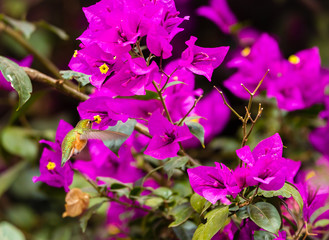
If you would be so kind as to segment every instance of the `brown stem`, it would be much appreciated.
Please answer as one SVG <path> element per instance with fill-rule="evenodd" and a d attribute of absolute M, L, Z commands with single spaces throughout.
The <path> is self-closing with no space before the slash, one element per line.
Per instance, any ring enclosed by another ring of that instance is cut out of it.
<path fill-rule="evenodd" d="M 170 114 L 168 110 L 162 94 L 162 93 L 157 85 L 157 84 L 153 79 L 152 83 L 154 86 L 157 92 L 163 106 L 168 120 L 173 124 L 173 122 L 171 118 Z"/>
<path fill-rule="evenodd" d="M 61 78 L 61 76 L 59 72 L 59 69 L 47 58 L 42 55 L 33 48 L 30 44 L 20 33 L 2 22 L 0 22 L 0 31 L 4 32 L 14 39 L 26 50 L 30 53 L 41 63 L 57 78 Z"/>
<path fill-rule="evenodd" d="M 195 99 L 193 106 L 191 108 L 186 114 L 180 121 L 177 125 L 180 126 L 191 112 L 196 106 L 196 105 L 203 96 L 204 95 L 200 95 L 198 99 Z"/>

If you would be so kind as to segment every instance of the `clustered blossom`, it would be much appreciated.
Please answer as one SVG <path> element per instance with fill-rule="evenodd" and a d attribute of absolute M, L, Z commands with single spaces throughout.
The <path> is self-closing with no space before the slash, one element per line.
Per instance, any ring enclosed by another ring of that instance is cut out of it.
<path fill-rule="evenodd" d="M 291 56 L 287 59 L 283 58 L 276 40 L 264 32 L 251 47 L 247 47 L 228 62 L 228 66 L 239 70 L 235 73 L 224 82 L 224 85 L 239 97 L 247 99 L 249 96 L 241 87 L 241 82 L 249 89 L 253 91 L 268 69 L 269 73 L 266 77 L 260 89 L 267 91 L 267 96 L 276 98 L 279 108 L 290 111 L 307 108 L 315 104 L 323 103 L 325 94 L 324 93 L 325 86 L 329 83 L 329 71 L 321 67 L 319 51 L 316 47 L 300 51 Z"/>
<path fill-rule="evenodd" d="M 292 181 L 300 166 L 300 162 L 296 162 L 282 157 L 283 144 L 279 135 L 276 134 L 260 142 L 251 153 L 249 145 L 237 150 L 238 157 L 245 163 L 245 167 L 237 168 L 233 171 L 228 169 L 224 164 L 215 163 L 216 167 L 201 166 L 194 168 L 188 170 L 189 177 L 191 185 L 194 191 L 214 204 L 220 199 L 224 203 L 228 204 L 229 202 L 225 196 L 230 195 L 234 198 L 243 189 L 249 186 L 259 186 L 262 190 L 273 191 L 278 190 L 283 187 L 284 183 L 289 180 Z"/>

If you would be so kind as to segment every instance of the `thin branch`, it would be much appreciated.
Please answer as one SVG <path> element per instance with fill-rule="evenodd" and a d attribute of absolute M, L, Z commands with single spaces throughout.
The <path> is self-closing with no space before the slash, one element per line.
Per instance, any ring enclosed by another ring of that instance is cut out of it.
<path fill-rule="evenodd" d="M 157 92 L 163 106 L 167 117 L 169 121 L 173 124 L 173 122 L 171 118 L 170 114 L 167 108 L 166 104 L 162 95 L 162 93 L 157 85 L 157 84 L 153 79 L 152 83 L 154 86 Z"/>
<path fill-rule="evenodd" d="M 180 126 L 191 112 L 196 106 L 196 105 L 200 100 L 203 96 L 204 95 L 200 95 L 198 99 L 195 99 L 194 103 L 192 107 L 190 109 L 186 114 L 180 121 L 177 125 Z"/>
<path fill-rule="evenodd" d="M 227 102 L 224 96 L 222 91 L 220 91 L 215 85 L 214 87 L 221 95 L 223 99 L 225 105 L 237 116 L 239 120 L 243 121 L 243 117 L 238 114 Z"/>
<path fill-rule="evenodd" d="M 30 44 L 20 33 L 2 22 L 0 22 L 0 31 L 2 31 L 6 33 L 11 37 L 17 41 L 22 47 L 30 53 L 41 63 L 57 78 L 61 78 L 61 76 L 59 72 L 59 70 L 49 59 L 42 55 L 31 46 Z"/>

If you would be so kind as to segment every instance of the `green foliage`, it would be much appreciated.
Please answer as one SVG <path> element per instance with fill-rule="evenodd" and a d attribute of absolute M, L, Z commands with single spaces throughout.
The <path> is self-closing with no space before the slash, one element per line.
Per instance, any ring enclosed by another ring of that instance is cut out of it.
<path fill-rule="evenodd" d="M 5 221 L 2 221 L 0 224 L 0 239 L 3 240 L 24 240 L 26 239 L 23 233 L 17 228 L 13 225 Z"/>
<path fill-rule="evenodd" d="M 169 82 L 165 87 L 164 90 L 172 86 L 174 86 L 178 84 L 182 84 L 187 85 L 187 84 L 181 81 L 171 81 L 173 82 Z"/>
<path fill-rule="evenodd" d="M 194 233 L 197 227 L 193 222 L 188 220 L 182 224 L 176 227 L 173 227 L 173 229 L 176 235 L 179 239 L 180 240 L 188 240 L 192 239 Z"/>
<path fill-rule="evenodd" d="M 170 224 L 169 227 L 176 227 L 182 224 L 187 221 L 194 211 L 189 202 L 187 202 L 173 208 L 170 212 L 170 216 L 171 214 L 175 219 L 175 221 Z"/>
<path fill-rule="evenodd" d="M 250 217 L 250 219 L 260 227 L 272 233 L 277 234 L 280 228 L 281 224 L 281 219 L 280 215 L 277 210 L 272 204 L 265 202 L 257 202 L 257 203 L 249 205 L 248 206 L 248 213 Z"/>
<path fill-rule="evenodd" d="M 31 95 L 32 91 L 32 85 L 30 79 L 23 69 L 17 64 L 9 59 L 2 56 L 0 56 L 0 70 L 5 78 L 17 92 L 19 96 L 19 102 L 17 110 L 20 108 L 27 102 Z"/>
<path fill-rule="evenodd" d="M 87 225 L 89 220 L 91 217 L 97 210 L 98 209 L 102 206 L 105 201 L 101 201 L 103 202 L 98 203 L 87 209 L 85 213 L 81 216 L 79 220 L 82 231 L 83 232 L 87 231 L 86 230 Z"/>
<path fill-rule="evenodd" d="M 304 209 L 303 208 L 303 200 L 297 188 L 290 183 L 286 182 L 282 188 L 276 191 L 266 191 L 259 189 L 257 195 L 263 196 L 269 198 L 276 196 L 281 196 L 287 198 L 293 197 L 299 206 L 300 210 Z"/>
<path fill-rule="evenodd" d="M 199 123 L 191 121 L 185 121 L 185 123 L 188 127 L 190 131 L 200 142 L 203 148 L 205 148 L 204 141 L 204 137 L 205 131 L 203 126 Z"/>
<path fill-rule="evenodd" d="M 254 240 L 272 240 L 276 238 L 277 237 L 273 234 L 265 231 L 255 231 L 253 236 L 254 238 Z"/>
<path fill-rule="evenodd" d="M 134 128 L 136 124 L 136 120 L 134 119 L 130 119 L 124 123 L 122 121 L 118 121 L 118 123 L 114 126 L 108 127 L 108 129 L 107 130 L 124 133 L 130 136 L 134 130 Z M 117 139 L 115 140 L 103 141 L 106 146 L 113 152 L 117 154 L 121 146 L 126 139 Z"/>
<path fill-rule="evenodd" d="M 185 170 L 185 166 L 188 161 L 189 160 L 187 156 L 182 156 L 184 157 L 178 157 L 170 158 L 164 165 L 164 170 L 167 172 L 169 180 L 171 178 L 177 168 L 178 169 Z"/>
<path fill-rule="evenodd" d="M 74 79 L 80 83 L 82 87 L 90 83 L 90 75 L 87 75 L 82 73 L 69 70 L 61 70 L 60 73 L 63 79 L 67 80 L 71 80 Z"/>
<path fill-rule="evenodd" d="M 31 131 L 28 129 L 20 127 L 7 127 L 2 131 L 1 136 L 1 141 L 3 146 L 5 150 L 14 155 L 19 156 L 28 160 L 34 160 L 36 157 L 38 153 L 38 146 L 35 140 L 31 139 Z"/>
<path fill-rule="evenodd" d="M 0 174 L 0 183 L 1 181 L 0 188 L 0 198 L 4 192 L 10 187 L 24 169 L 26 167 L 27 163 L 26 161 L 21 161 L 12 167 L 8 169 Z"/>
<path fill-rule="evenodd" d="M 35 25 L 27 21 L 14 19 L 3 14 L 0 14 L 0 20 L 4 20 L 3 21 L 22 33 L 23 33 L 24 37 L 28 39 L 36 29 Z"/>
<path fill-rule="evenodd" d="M 214 209 L 206 214 L 205 218 L 207 221 L 205 224 L 201 223 L 196 230 L 193 236 L 193 240 L 209 240 L 222 228 L 223 228 L 227 220 L 229 211 L 228 210 L 228 206 L 221 206 L 221 207 Z"/>

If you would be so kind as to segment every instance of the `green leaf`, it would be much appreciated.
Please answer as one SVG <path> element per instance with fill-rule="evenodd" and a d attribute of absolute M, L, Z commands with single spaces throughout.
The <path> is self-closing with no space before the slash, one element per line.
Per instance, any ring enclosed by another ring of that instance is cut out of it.
<path fill-rule="evenodd" d="M 314 223 L 315 220 L 321 215 L 325 212 L 329 210 L 329 204 L 326 205 L 326 206 L 318 208 L 311 216 L 310 219 L 310 223 Z"/>
<path fill-rule="evenodd" d="M 195 232 L 193 236 L 193 240 L 210 240 L 225 224 L 228 217 L 229 209 L 228 211 L 228 206 L 222 206 L 211 211 L 206 214 L 205 219 L 208 221 L 204 224 L 200 224 Z"/>
<path fill-rule="evenodd" d="M 3 130 L 1 136 L 1 141 L 3 146 L 5 150 L 12 154 L 17 156 L 17 155 L 29 160 L 33 160 L 36 159 L 38 152 L 38 147 L 37 142 L 30 138 L 31 133 L 30 130 L 19 127 L 8 127 L 4 129 Z"/>
<path fill-rule="evenodd" d="M 124 98 L 131 99 L 144 100 L 159 99 L 158 94 L 156 92 L 148 90 L 145 90 L 146 94 L 144 95 L 136 95 L 127 97 L 123 96 L 118 96 L 118 98 Z"/>
<path fill-rule="evenodd" d="M 2 56 L 0 56 L 0 70 L 7 81 L 11 83 L 11 85 L 17 92 L 19 96 L 19 102 L 17 110 L 22 106 L 23 106 L 26 101 L 30 98 L 32 90 L 32 85 L 30 79 L 23 69 L 17 64 L 14 62 Z"/>
<path fill-rule="evenodd" d="M 132 133 L 136 124 L 136 120 L 134 119 L 130 119 L 124 123 L 122 121 L 118 121 L 118 123 L 114 126 L 109 127 L 107 130 L 124 133 L 130 136 Z M 121 146 L 126 139 L 115 139 L 117 140 L 103 141 L 106 146 L 113 152 L 117 154 Z"/>
<path fill-rule="evenodd" d="M 188 127 L 190 131 L 200 142 L 203 148 L 205 148 L 204 141 L 204 137 L 205 131 L 202 125 L 196 122 L 190 121 L 186 121 L 185 123 Z"/>
<path fill-rule="evenodd" d="M 192 239 L 194 233 L 197 227 L 193 222 L 188 220 L 182 224 L 176 227 L 173 227 L 173 230 L 175 234 L 178 238 L 180 240 L 188 240 Z"/>
<path fill-rule="evenodd" d="M 201 119 L 207 119 L 201 116 L 188 116 L 190 117 L 186 117 L 182 123 L 184 123 L 195 120 L 197 120 L 196 123 L 197 122 L 199 121 L 197 119 L 203 118 Z M 178 120 L 180 121 L 175 122 L 175 124 L 177 124 L 182 120 Z"/>
<path fill-rule="evenodd" d="M 290 183 L 286 182 L 282 188 L 276 191 L 266 191 L 259 189 L 257 195 L 261 195 L 265 197 L 270 198 L 276 196 L 281 196 L 287 198 L 293 197 L 299 206 L 301 211 L 303 208 L 303 200 L 299 192 L 295 186 Z"/>
<path fill-rule="evenodd" d="M 163 203 L 164 199 L 160 197 L 151 197 L 149 198 L 145 201 L 145 205 L 150 207 L 154 209 L 158 208 L 162 203 Z"/>
<path fill-rule="evenodd" d="M 321 227 L 325 227 L 329 225 L 329 219 L 322 219 L 320 220 L 315 222 L 314 226 L 313 224 L 314 228 Z"/>
<path fill-rule="evenodd" d="M 140 196 L 140 195 L 144 189 L 143 187 L 137 186 L 133 188 L 130 192 L 129 197 L 136 197 Z"/>
<path fill-rule="evenodd" d="M 164 89 L 164 90 L 170 87 L 178 84 L 182 84 L 187 85 L 185 82 L 179 81 L 171 81 L 173 82 L 169 82 Z"/>
<path fill-rule="evenodd" d="M 69 35 L 63 30 L 55 26 L 50 24 L 43 20 L 41 21 L 40 21 L 36 24 L 39 26 L 54 33 L 55 34 L 63 40 L 67 40 L 69 39 Z"/>
<path fill-rule="evenodd" d="M 280 215 L 277 210 L 272 204 L 265 202 L 257 202 L 257 203 L 250 205 L 248 205 L 248 213 L 250 217 L 250 219 L 260 227 L 272 233 L 277 234 L 280 228 L 281 224 L 281 219 Z"/>
<path fill-rule="evenodd" d="M 175 220 L 175 221 L 170 224 L 169 227 L 176 227 L 182 224 L 188 220 L 188 219 L 192 214 L 194 212 L 189 202 L 186 202 L 182 204 L 175 207 L 171 210 L 170 215 L 174 216 Z"/>
<path fill-rule="evenodd" d="M 0 198 L 4 192 L 9 188 L 18 177 L 20 173 L 24 170 L 27 164 L 27 162 L 25 161 L 21 161 L 23 162 L 18 163 L 12 167 L 5 171 L 0 174 Z"/>
<path fill-rule="evenodd" d="M 79 220 L 81 229 L 82 229 L 82 232 L 85 232 L 88 222 L 91 217 L 102 205 L 102 204 L 106 202 L 107 201 L 103 201 L 99 203 L 98 203 L 91 207 L 81 216 Z"/>
<path fill-rule="evenodd" d="M 189 159 L 187 159 L 189 158 L 185 156 L 183 157 L 176 157 L 172 158 L 164 164 L 164 169 L 167 173 L 168 174 L 168 178 L 171 178 L 175 170 L 176 169 L 180 169 L 184 170 L 185 168 L 185 166 Z"/>
<path fill-rule="evenodd" d="M 164 187 L 160 187 L 156 189 L 153 192 L 154 194 L 167 200 L 168 199 L 172 196 L 173 193 L 171 189 Z"/>
<path fill-rule="evenodd" d="M 14 28 L 18 30 L 22 33 L 23 33 L 24 37 L 28 39 L 31 35 L 36 29 L 35 25 L 32 23 L 22 20 L 13 19 L 13 18 L 6 16 L 2 14 L 1 13 L 1 18 L 4 19 L 5 22 Z"/>
<path fill-rule="evenodd" d="M 62 70 L 64 71 L 60 71 L 61 76 L 66 80 L 70 80 L 74 79 L 80 83 L 82 87 L 90 83 L 90 76 L 92 75 L 87 75 L 82 73 L 69 70 Z"/>
<path fill-rule="evenodd" d="M 241 219 L 245 219 L 249 217 L 249 215 L 247 206 L 245 206 L 241 208 L 236 212 L 237 217 Z"/>
<path fill-rule="evenodd" d="M 190 201 L 191 205 L 194 210 L 200 214 L 204 208 L 204 206 L 207 201 L 204 197 L 201 196 L 196 193 L 195 193 L 191 196 Z"/>
<path fill-rule="evenodd" d="M 272 240 L 277 238 L 274 234 L 264 231 L 255 231 L 254 234 L 253 239 L 256 240 Z"/>
<path fill-rule="evenodd" d="M 24 240 L 26 239 L 23 233 L 16 227 L 8 222 L 4 221 L 3 220 L 0 224 L 0 239 L 3 240 Z"/>

